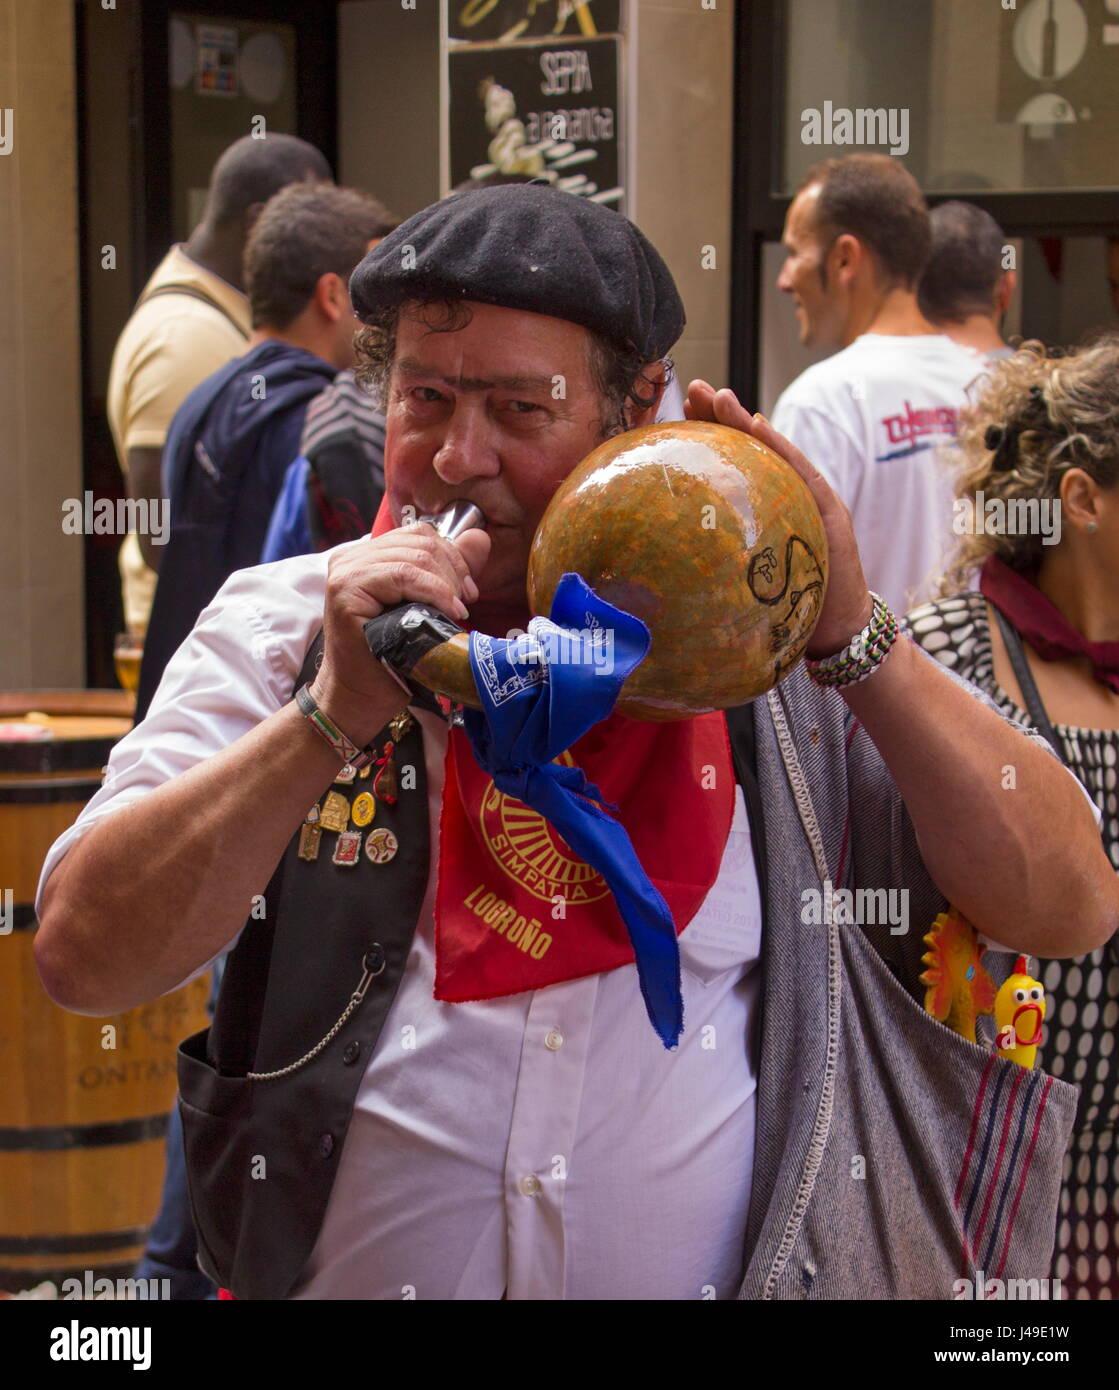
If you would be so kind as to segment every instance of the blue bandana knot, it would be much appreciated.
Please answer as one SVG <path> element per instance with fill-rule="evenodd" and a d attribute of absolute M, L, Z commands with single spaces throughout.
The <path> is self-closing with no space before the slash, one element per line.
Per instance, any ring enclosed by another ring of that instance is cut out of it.
<path fill-rule="evenodd" d="M 641 991 L 651 1023 L 667 1049 L 676 1046 L 684 1026 L 677 934 L 670 910 L 639 861 L 626 829 L 609 812 L 617 811 L 579 768 L 553 761 L 613 711 L 626 677 L 645 659 L 652 640 L 645 623 L 598 597 L 576 573 L 563 575 L 553 601 L 550 619 L 533 618 L 527 635 L 503 640 L 475 632 L 470 635 L 470 661 L 484 710 L 464 712 L 465 729 L 476 761 L 493 779 L 496 788 L 543 815 L 577 855 L 601 874 L 612 892 L 633 946 Z"/>

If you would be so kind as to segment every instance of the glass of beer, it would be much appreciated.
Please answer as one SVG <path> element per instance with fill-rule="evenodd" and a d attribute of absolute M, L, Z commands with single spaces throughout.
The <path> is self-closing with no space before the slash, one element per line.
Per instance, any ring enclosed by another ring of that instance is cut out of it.
<path fill-rule="evenodd" d="M 143 639 L 130 631 L 116 635 L 114 647 L 114 662 L 117 679 L 124 690 L 134 692 L 138 691 L 143 644 Z"/>

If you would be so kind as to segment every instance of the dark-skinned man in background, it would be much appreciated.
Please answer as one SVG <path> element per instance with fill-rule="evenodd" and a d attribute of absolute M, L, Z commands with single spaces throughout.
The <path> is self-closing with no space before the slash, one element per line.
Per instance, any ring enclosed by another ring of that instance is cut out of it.
<path fill-rule="evenodd" d="M 243 280 L 243 256 L 248 235 L 268 199 L 290 183 L 333 177 L 328 163 L 316 147 L 288 134 L 270 133 L 260 138 L 246 135 L 226 149 L 214 165 L 202 220 L 186 242 L 173 245 L 151 276 L 118 339 L 111 364 L 106 405 L 118 459 L 131 499 L 146 499 L 149 507 L 161 498 L 160 469 L 162 449 L 171 420 L 188 394 L 203 380 L 246 349 L 251 332 L 251 318 Z M 163 547 L 146 534 L 130 533 L 121 546 L 120 563 L 126 626 L 140 638 L 146 631 Z"/>
<path fill-rule="evenodd" d="M 141 669 L 136 718 L 142 719 L 167 661 L 232 570 L 259 563 L 271 515 L 288 468 L 299 453 L 305 417 L 311 401 L 332 385 L 338 372 L 353 365 L 354 320 L 347 283 L 354 268 L 385 230 L 386 210 L 367 194 L 321 182 L 289 185 L 269 201 L 253 228 L 245 252 L 245 277 L 254 328 L 246 350 L 197 386 L 175 415 L 165 443 L 162 480 L 171 504 L 171 528 L 152 610 Z"/>

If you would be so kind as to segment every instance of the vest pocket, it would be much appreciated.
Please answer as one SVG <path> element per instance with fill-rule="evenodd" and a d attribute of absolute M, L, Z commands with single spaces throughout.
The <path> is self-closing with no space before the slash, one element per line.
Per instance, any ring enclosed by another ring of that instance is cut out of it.
<path fill-rule="evenodd" d="M 211 1030 L 208 1028 L 186 1039 L 180 1046 L 178 1053 L 178 1075 L 180 1094 L 194 1109 L 216 1117 L 228 1116 L 244 1108 L 251 1083 L 246 1078 L 222 1076 L 207 1059 L 206 1049 Z"/>
<path fill-rule="evenodd" d="M 205 1271 L 223 1287 L 232 1287 L 234 1263 L 245 1206 L 245 1186 L 252 1181 L 254 1138 L 252 1131 L 251 1083 L 244 1078 L 222 1077 L 205 1058 L 208 1029 L 187 1039 L 179 1048 L 178 1073 L 189 1193 Z"/>
<path fill-rule="evenodd" d="M 284 1299 L 289 1295 L 311 1253 L 320 1230 L 345 1138 L 362 1068 L 343 1065 L 341 1050 L 286 1075 L 282 1083 L 221 1075 L 206 1058 L 207 1032 L 188 1038 L 179 1048 L 180 1113 L 182 1117 L 189 1191 L 199 1242 L 200 1262 L 207 1275 L 240 1299 Z"/>

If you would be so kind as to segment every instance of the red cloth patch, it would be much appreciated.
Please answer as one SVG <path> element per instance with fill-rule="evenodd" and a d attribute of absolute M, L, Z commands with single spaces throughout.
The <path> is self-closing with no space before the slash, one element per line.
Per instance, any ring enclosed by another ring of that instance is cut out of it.
<path fill-rule="evenodd" d="M 379 537 L 396 528 L 388 502 L 387 497 L 383 496 L 379 509 L 370 533 L 373 538 Z"/>
<path fill-rule="evenodd" d="M 614 969 L 635 959 L 624 923 L 603 877 L 575 855 L 543 816 L 495 789 L 492 779 L 477 766 L 464 733 L 455 729 L 449 739 L 440 828 L 440 855 L 435 910 L 436 946 L 436 999 L 457 1002 L 505 996 Z M 640 861 L 671 910 L 678 934 L 692 920 L 717 878 L 733 815 L 735 781 L 724 715 L 717 713 L 673 723 L 643 723 L 615 714 L 589 731 L 563 758 L 580 766 L 618 811 Z"/>

